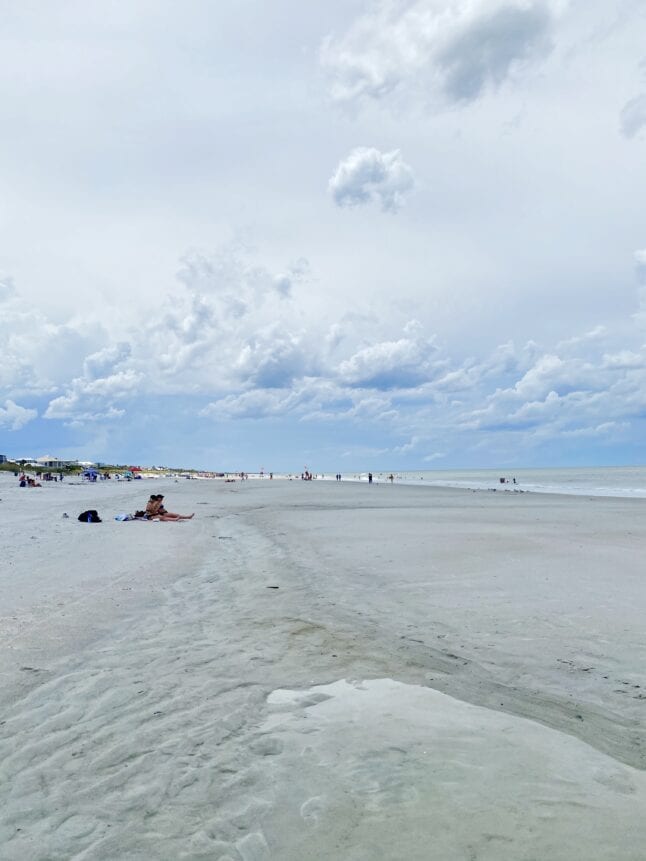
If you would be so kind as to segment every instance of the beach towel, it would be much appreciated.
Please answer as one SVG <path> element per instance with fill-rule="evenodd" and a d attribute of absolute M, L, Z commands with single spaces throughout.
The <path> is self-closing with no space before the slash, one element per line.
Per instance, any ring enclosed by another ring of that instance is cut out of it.
<path fill-rule="evenodd" d="M 116 515 L 114 519 L 117 521 L 128 521 L 136 519 L 131 515 L 127 513 L 120 513 Z"/>

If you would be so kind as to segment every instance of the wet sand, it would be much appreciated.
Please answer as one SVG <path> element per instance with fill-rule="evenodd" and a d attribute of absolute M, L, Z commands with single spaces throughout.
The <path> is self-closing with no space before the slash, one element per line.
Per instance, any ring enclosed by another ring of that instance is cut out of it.
<path fill-rule="evenodd" d="M 0 578 L 1 690 L 0 856 L 9 859 L 354 859 L 644 859 L 646 648 L 643 636 L 646 589 L 643 576 L 645 501 L 529 495 L 329 482 L 145 482 L 18 489 L 4 476 L 0 482 L 3 564 Z M 134 509 L 156 490 L 166 493 L 169 508 L 197 516 L 186 523 L 119 523 L 111 519 L 118 511 Z M 78 524 L 74 516 L 90 506 L 106 518 L 103 524 Z"/>

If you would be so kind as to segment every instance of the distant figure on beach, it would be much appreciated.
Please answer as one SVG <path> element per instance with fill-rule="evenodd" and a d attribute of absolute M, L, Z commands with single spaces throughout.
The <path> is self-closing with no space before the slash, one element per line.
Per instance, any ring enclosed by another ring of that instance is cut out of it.
<path fill-rule="evenodd" d="M 368 475 L 368 483 L 371 484 L 372 484 L 373 480 L 373 476 L 371 472 L 369 472 Z"/>
<path fill-rule="evenodd" d="M 388 477 L 388 478 L 391 483 L 391 485 L 394 481 L 394 475 L 392 474 L 391 473 Z"/>

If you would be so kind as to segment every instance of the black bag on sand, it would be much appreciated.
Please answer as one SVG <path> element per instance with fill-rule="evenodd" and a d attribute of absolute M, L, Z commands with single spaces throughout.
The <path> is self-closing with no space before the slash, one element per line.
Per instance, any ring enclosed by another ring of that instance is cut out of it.
<path fill-rule="evenodd" d="M 95 523 L 102 522 L 96 510 L 88 510 L 83 512 L 78 516 L 78 520 L 81 522 Z"/>

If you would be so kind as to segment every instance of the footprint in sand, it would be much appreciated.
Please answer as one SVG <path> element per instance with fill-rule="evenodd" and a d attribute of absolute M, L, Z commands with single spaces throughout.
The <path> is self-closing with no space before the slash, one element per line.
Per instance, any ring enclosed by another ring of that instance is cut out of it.
<path fill-rule="evenodd" d="M 319 819 L 324 812 L 325 806 L 325 796 L 315 796 L 310 798 L 301 805 L 300 812 L 301 817 L 308 825 L 313 826 L 318 825 Z"/>

